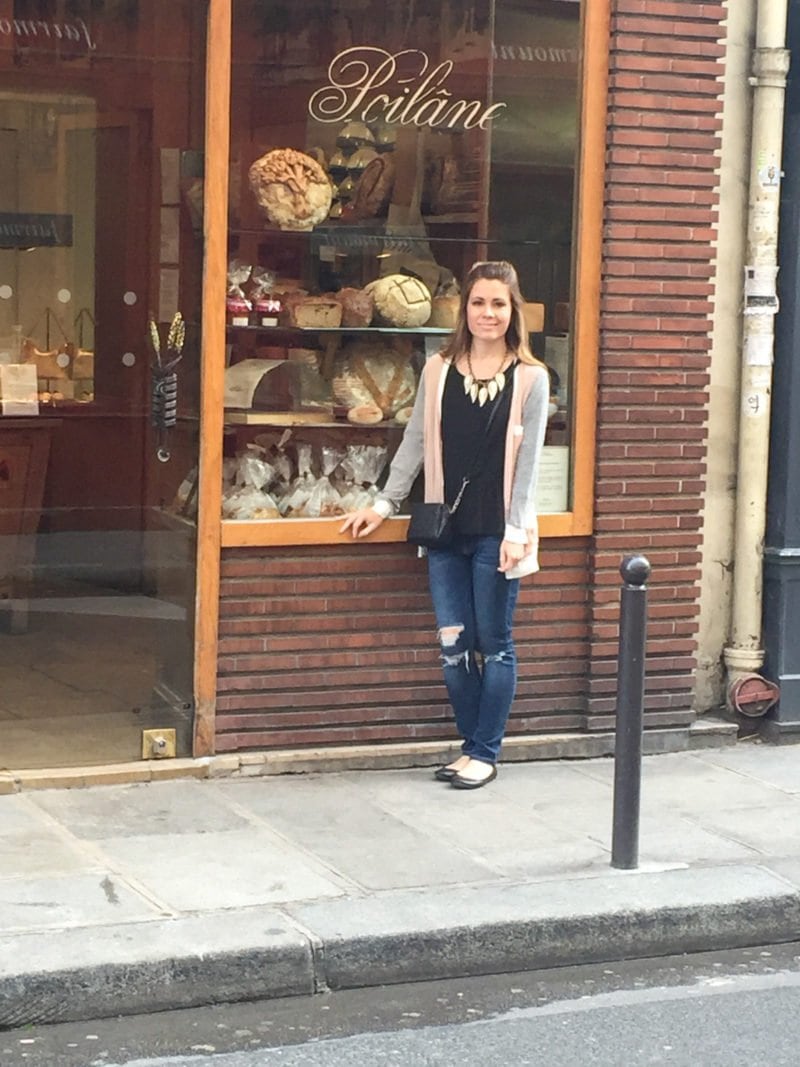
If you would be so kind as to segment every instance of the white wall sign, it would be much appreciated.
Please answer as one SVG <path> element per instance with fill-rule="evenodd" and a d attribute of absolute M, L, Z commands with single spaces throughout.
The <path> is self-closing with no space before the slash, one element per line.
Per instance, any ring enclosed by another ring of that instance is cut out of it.
<path fill-rule="evenodd" d="M 536 509 L 538 514 L 562 513 L 568 510 L 569 486 L 569 446 L 563 445 L 543 446 L 540 462 L 536 498 Z"/>

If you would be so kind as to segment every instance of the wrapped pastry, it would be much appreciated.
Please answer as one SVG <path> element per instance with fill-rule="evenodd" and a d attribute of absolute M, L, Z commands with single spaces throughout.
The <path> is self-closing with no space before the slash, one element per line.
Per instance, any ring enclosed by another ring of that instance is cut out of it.
<path fill-rule="evenodd" d="M 304 443 L 297 445 L 297 463 L 298 475 L 294 482 L 288 487 L 286 492 L 280 501 L 279 507 L 282 515 L 287 516 L 301 516 L 305 514 L 305 506 L 311 494 L 314 484 L 312 468 L 312 449 L 310 444 Z"/>
<path fill-rule="evenodd" d="M 270 220 L 284 230 L 307 231 L 326 219 L 332 203 L 332 187 L 326 172 L 313 157 L 290 148 L 271 150 L 253 163 L 249 171 L 250 186 L 259 205 Z"/>
<path fill-rule="evenodd" d="M 405 328 L 414 328 L 424 325 L 430 317 L 432 307 L 431 294 L 423 282 L 413 276 L 401 274 L 392 274 L 370 283 L 366 288 L 374 296 L 376 316 L 387 325 Z"/>
<path fill-rule="evenodd" d="M 344 449 L 336 448 L 329 446 L 323 446 L 320 451 L 320 465 L 322 473 L 314 485 L 304 507 L 304 514 L 309 517 L 329 517 L 341 515 L 345 512 L 341 496 L 332 483 L 331 477 L 345 455 Z"/>
<path fill-rule="evenodd" d="M 244 263 L 237 259 L 232 259 L 228 265 L 227 277 L 228 283 L 226 301 L 226 316 L 228 324 L 232 326 L 249 326 L 252 303 L 246 298 L 243 287 L 251 276 L 252 266 Z"/>
<path fill-rule="evenodd" d="M 235 486 L 263 489 L 269 486 L 273 480 L 275 475 L 274 468 L 264 459 L 264 450 L 259 446 L 251 444 L 237 458 L 233 482 Z"/>
<path fill-rule="evenodd" d="M 269 493 L 250 487 L 241 487 L 223 495 L 222 508 L 223 517 L 227 519 L 235 519 L 244 520 L 281 518 L 277 503 Z"/>
<path fill-rule="evenodd" d="M 386 464 L 388 457 L 388 451 L 385 445 L 349 445 L 340 466 L 343 475 L 352 487 L 343 499 L 346 511 L 357 509 L 371 504 L 378 492 L 376 483 Z"/>
<path fill-rule="evenodd" d="M 273 327 L 278 325 L 278 317 L 281 310 L 281 302 L 272 292 L 275 285 L 275 276 L 272 272 L 261 267 L 253 267 L 251 280 L 253 284 L 250 294 L 253 310 L 253 325 L 264 327 Z"/>
<path fill-rule="evenodd" d="M 399 410 L 413 404 L 416 391 L 416 378 L 410 359 L 409 345 L 401 339 L 373 339 L 359 338 L 345 342 L 335 356 L 332 386 L 335 399 L 349 411 L 368 406 L 374 411 L 378 409 L 385 418 L 390 418 Z M 367 423 L 378 420 L 371 417 L 358 420 Z"/>

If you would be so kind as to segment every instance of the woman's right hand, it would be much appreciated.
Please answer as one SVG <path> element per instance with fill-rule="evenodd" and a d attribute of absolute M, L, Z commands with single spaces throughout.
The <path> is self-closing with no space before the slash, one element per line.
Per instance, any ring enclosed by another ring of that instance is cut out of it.
<path fill-rule="evenodd" d="M 344 533 L 351 529 L 353 538 L 358 538 L 367 536 L 376 530 L 384 520 L 383 516 L 369 506 L 347 514 L 339 532 Z"/>

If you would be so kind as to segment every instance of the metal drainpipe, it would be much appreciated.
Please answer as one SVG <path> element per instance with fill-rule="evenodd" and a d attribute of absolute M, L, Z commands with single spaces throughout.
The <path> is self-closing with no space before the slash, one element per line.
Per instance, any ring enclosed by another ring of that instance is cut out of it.
<path fill-rule="evenodd" d="M 757 0 L 756 43 L 753 58 L 752 136 L 743 319 L 734 557 L 730 641 L 723 654 L 728 676 L 728 703 L 736 707 L 737 681 L 761 668 L 764 660 L 761 635 L 763 543 L 765 535 L 771 387 L 774 338 L 774 316 L 777 309 L 777 253 L 784 101 L 790 53 L 786 50 L 787 0 Z"/>

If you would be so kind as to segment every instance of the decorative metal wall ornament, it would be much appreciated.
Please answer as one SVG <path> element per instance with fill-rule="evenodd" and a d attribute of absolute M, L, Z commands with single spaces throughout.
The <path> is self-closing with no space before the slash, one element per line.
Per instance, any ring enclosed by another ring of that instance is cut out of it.
<path fill-rule="evenodd" d="M 178 380 L 175 368 L 182 358 L 186 327 L 180 312 L 176 312 L 170 325 L 165 346 L 162 352 L 160 329 L 152 316 L 149 320 L 149 337 L 155 358 L 152 367 L 151 398 L 151 422 L 157 431 L 157 457 L 160 462 L 168 462 L 171 456 L 168 446 L 168 431 L 176 424 L 177 416 Z"/>

